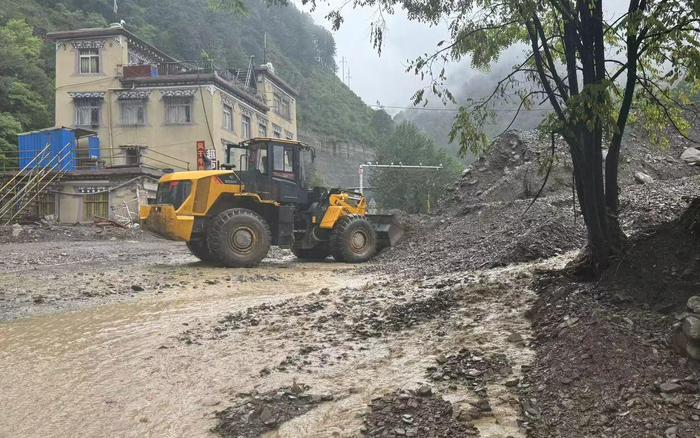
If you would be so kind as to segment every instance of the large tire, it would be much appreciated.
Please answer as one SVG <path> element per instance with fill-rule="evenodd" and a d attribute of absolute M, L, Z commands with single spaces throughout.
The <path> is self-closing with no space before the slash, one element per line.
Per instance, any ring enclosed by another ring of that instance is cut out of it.
<path fill-rule="evenodd" d="M 252 267 L 257 265 L 267 254 L 270 248 L 271 234 L 269 227 L 263 218 L 256 213 L 247 209 L 236 208 L 222 211 L 211 221 L 207 231 L 207 242 L 210 253 L 218 264 L 228 267 Z"/>
<path fill-rule="evenodd" d="M 208 246 L 205 239 L 188 241 L 186 244 L 191 253 L 202 261 L 206 263 L 214 263 L 215 259 L 209 250 Z"/>
<path fill-rule="evenodd" d="M 320 244 L 317 246 L 309 249 L 295 248 L 294 245 L 291 249 L 292 252 L 297 258 L 307 260 L 316 260 L 318 261 L 326 259 L 330 254 L 329 248 L 324 244 Z"/>
<path fill-rule="evenodd" d="M 334 228 L 330 240 L 330 247 L 331 253 L 336 261 L 352 263 L 361 263 L 370 259 L 376 254 L 377 248 L 377 239 L 375 230 L 367 220 L 358 216 L 350 216 L 340 219 Z"/>

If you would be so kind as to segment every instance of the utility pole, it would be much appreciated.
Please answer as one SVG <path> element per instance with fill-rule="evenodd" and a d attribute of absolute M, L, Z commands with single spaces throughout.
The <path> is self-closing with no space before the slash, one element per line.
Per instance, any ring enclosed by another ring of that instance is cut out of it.
<path fill-rule="evenodd" d="M 349 64 L 348 66 L 347 73 L 347 77 L 346 84 L 349 88 L 350 85 L 350 80 L 351 78 Z"/>

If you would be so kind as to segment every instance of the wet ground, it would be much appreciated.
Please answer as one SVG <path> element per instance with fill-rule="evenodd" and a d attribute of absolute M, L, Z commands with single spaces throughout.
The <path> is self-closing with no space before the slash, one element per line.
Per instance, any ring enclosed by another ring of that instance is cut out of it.
<path fill-rule="evenodd" d="M 181 244 L 158 241 L 91 241 L 87 242 L 44 242 L 1 245 L 4 256 L 0 269 L 0 431 L 2 437 L 97 436 L 215 436 L 222 431 L 223 411 L 234 412 L 255 406 L 247 415 L 234 415 L 225 426 L 243 436 L 257 436 L 262 429 L 268 436 L 308 437 L 378 435 L 384 427 L 391 436 L 423 430 L 470 430 L 483 436 L 522 436 L 516 387 L 533 354 L 529 347 L 530 327 L 523 314 L 534 299 L 529 287 L 534 264 L 471 272 L 459 272 L 399 282 L 354 266 L 334 263 L 303 263 L 278 250 L 258 268 L 234 270 L 206 267 L 189 255 Z M 431 394 L 424 404 L 435 408 L 430 420 L 401 410 L 413 407 L 405 395 L 427 390 Z M 278 389 L 303 385 L 310 398 L 279 407 L 279 398 L 297 398 Z M 276 404 L 268 409 L 255 398 L 262 393 Z M 403 427 L 393 426 L 394 414 L 401 415 Z M 402 403 L 378 402 L 396 397 Z M 560 265 L 564 259 L 548 262 Z"/>

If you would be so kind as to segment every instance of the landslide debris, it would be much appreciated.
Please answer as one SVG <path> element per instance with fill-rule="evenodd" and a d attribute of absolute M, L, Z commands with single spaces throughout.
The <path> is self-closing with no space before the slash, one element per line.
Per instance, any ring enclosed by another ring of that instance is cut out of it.
<path fill-rule="evenodd" d="M 478 430 L 468 421 L 454 415 L 453 408 L 449 402 L 434 394 L 428 389 L 421 388 L 417 391 L 401 390 L 373 399 L 370 405 L 370 412 L 365 416 L 363 434 L 369 437 L 454 437 L 478 436 Z"/>
<path fill-rule="evenodd" d="M 453 383 L 458 382 L 473 388 L 478 387 L 496 378 L 510 375 L 512 371 L 510 362 L 504 354 L 492 354 L 486 355 L 464 348 L 455 354 L 441 355 L 436 359 L 436 365 L 428 368 L 426 375 L 431 381 Z"/>
<path fill-rule="evenodd" d="M 597 283 L 582 283 L 560 272 L 545 273 L 538 278 L 535 289 L 539 296 L 530 313 L 535 333 L 533 342 L 537 355 L 531 371 L 526 374 L 526 384 L 521 386 L 521 402 L 531 437 L 565 436 L 635 436 L 692 437 L 700 433 L 700 400 L 698 367 L 670 349 L 672 327 L 683 317 L 687 298 L 700 290 L 700 240 L 693 225 L 700 212 L 700 202 L 695 199 L 678 219 L 650 228 L 631 237 L 627 254 Z"/>
<path fill-rule="evenodd" d="M 324 402 L 330 401 L 334 398 L 331 394 L 315 395 L 308 393 L 310 386 L 295 383 L 290 386 L 284 387 L 258 394 L 241 394 L 242 399 L 236 404 L 222 411 L 215 413 L 219 423 L 212 431 L 225 438 L 256 437 L 276 429 L 283 423 L 291 419 L 302 415 Z"/>

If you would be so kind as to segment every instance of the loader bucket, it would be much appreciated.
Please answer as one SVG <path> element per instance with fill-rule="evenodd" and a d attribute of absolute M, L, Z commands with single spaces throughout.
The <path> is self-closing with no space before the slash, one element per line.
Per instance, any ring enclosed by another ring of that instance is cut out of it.
<path fill-rule="evenodd" d="M 403 229 L 395 215 L 367 215 L 367 219 L 373 226 L 377 234 L 380 249 L 387 247 L 396 245 L 403 235 Z"/>

